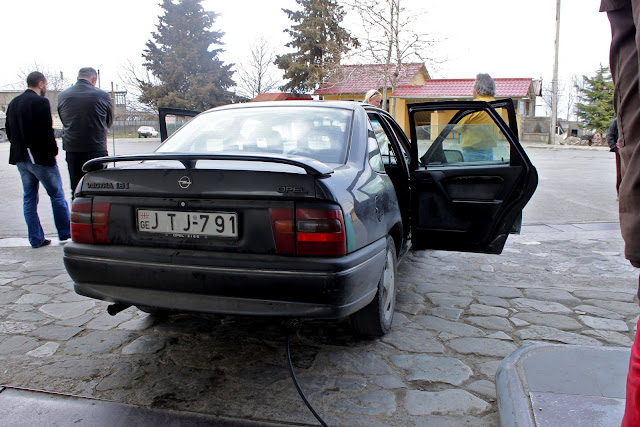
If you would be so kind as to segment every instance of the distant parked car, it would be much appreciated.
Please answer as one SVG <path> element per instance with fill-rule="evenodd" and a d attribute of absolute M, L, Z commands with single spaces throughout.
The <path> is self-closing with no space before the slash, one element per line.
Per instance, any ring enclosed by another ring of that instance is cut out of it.
<path fill-rule="evenodd" d="M 3 142 L 8 140 L 6 133 L 5 127 L 6 119 L 6 115 L 4 112 L 0 111 L 0 142 Z"/>
<path fill-rule="evenodd" d="M 115 303 L 108 310 L 113 314 L 133 304 L 146 312 L 183 311 L 304 318 L 337 318 L 349 316 L 354 330 L 368 336 L 382 336 L 390 330 L 395 306 L 397 262 L 410 247 L 500 254 L 509 233 L 519 231 L 522 211 L 537 186 L 537 173 L 518 140 L 516 115 L 511 99 L 489 103 L 464 101 L 409 104 L 410 140 L 390 114 L 372 106 L 351 102 L 300 101 L 249 103 L 215 108 L 190 120 L 151 154 L 96 158 L 83 165 L 87 173 L 76 189 L 71 218 L 72 242 L 64 245 L 64 263 L 78 294 Z M 459 139 L 462 132 L 469 132 L 491 148 L 486 159 L 467 158 Z M 471 114 L 486 114 L 494 126 L 458 123 Z M 103 168 L 115 161 L 119 166 Z"/>
<path fill-rule="evenodd" d="M 138 138 L 145 137 L 145 138 L 152 137 L 158 137 L 159 133 L 151 126 L 142 126 L 137 129 L 138 134 Z"/>

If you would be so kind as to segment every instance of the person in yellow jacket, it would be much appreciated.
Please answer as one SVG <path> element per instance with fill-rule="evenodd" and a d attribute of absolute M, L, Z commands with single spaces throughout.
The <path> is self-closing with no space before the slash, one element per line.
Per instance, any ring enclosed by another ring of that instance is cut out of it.
<path fill-rule="evenodd" d="M 494 122 L 486 112 L 481 111 L 465 116 L 455 127 L 453 130 L 460 133 L 460 143 L 462 150 L 463 157 L 465 162 L 474 161 L 493 160 L 493 148 L 497 145 L 498 137 L 498 130 Z M 477 74 L 473 87 L 473 99 L 477 101 L 485 101 L 487 102 L 495 100 L 496 86 L 492 77 L 488 74 Z"/>

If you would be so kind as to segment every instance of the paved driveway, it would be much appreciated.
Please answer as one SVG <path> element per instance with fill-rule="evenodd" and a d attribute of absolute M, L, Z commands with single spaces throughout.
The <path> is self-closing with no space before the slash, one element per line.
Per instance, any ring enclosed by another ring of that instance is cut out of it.
<path fill-rule="evenodd" d="M 497 425 L 499 421 L 495 399 L 494 373 L 502 358 L 521 346 L 539 342 L 618 346 L 630 346 L 639 308 L 634 300 L 638 273 L 624 260 L 618 226 L 615 222 L 559 222 L 555 219 L 528 224 L 520 236 L 510 236 L 502 256 L 435 251 L 412 251 L 400 266 L 397 312 L 392 332 L 381 340 L 363 340 L 353 336 L 346 321 L 307 321 L 293 327 L 278 319 L 189 315 L 155 318 L 130 307 L 113 318 L 105 313 L 106 304 L 76 295 L 62 265 L 60 245 L 31 250 L 18 231 L 4 231 L 0 240 L 0 384 L 80 395 L 156 408 L 164 408 L 283 423 L 312 424 L 317 423 L 297 394 L 287 371 L 284 342 L 290 330 L 293 362 L 299 380 L 310 401 L 329 425 Z M 544 156 L 551 151 L 532 149 L 532 157 Z M 560 184 L 542 179 L 540 186 Z M 614 198 L 594 204 L 615 203 Z M 606 152 L 597 160 L 608 161 Z"/>

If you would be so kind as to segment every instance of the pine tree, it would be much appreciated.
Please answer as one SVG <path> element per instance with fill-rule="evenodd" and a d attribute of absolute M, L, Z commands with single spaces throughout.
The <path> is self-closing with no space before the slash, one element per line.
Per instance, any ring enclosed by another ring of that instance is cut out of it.
<path fill-rule="evenodd" d="M 577 87 L 580 94 L 580 102 L 578 102 L 576 109 L 576 114 L 582 123 L 582 127 L 597 130 L 595 131 L 605 135 L 609 125 L 615 114 L 613 103 L 613 97 L 614 87 L 608 67 L 604 67 L 601 65 L 593 78 L 583 76 L 584 87 Z"/>
<path fill-rule="evenodd" d="M 345 14 L 342 7 L 334 0 L 295 0 L 303 9 L 299 11 L 283 10 L 293 22 L 298 23 L 285 30 L 293 40 L 285 45 L 295 49 L 296 52 L 283 55 L 277 57 L 275 63 L 280 69 L 285 70 L 284 78 L 290 81 L 280 89 L 297 93 L 304 93 L 314 89 L 339 65 L 343 54 L 349 51 L 349 46 L 358 47 L 359 43 L 347 30 L 340 26 Z"/>
<path fill-rule="evenodd" d="M 211 45 L 222 45 L 221 39 L 224 33 L 209 30 L 217 17 L 216 13 L 204 11 L 200 0 L 163 0 L 161 6 L 165 10 L 164 15 L 160 16 L 157 31 L 152 33 L 153 39 L 148 41 L 142 56 L 145 60 L 144 66 L 153 74 L 160 84 L 139 80 L 141 92 L 140 101 L 155 107 L 167 106 L 197 110 L 203 110 L 232 102 L 233 94 L 226 89 L 235 85 L 230 69 L 234 64 L 224 65 L 218 56 L 222 49 L 209 49 Z"/>

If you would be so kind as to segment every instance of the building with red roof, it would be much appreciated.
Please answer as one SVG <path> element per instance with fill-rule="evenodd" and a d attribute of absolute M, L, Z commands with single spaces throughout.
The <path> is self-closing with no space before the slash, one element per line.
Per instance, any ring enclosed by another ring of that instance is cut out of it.
<path fill-rule="evenodd" d="M 431 79 L 424 63 L 408 63 L 402 65 L 398 73 L 394 73 L 395 86 L 388 80 L 386 86 L 388 99 L 392 102 L 387 104 L 388 109 L 407 132 L 409 126 L 407 111 L 407 103 L 443 100 L 472 100 L 472 89 L 475 78 L 463 79 Z M 366 64 L 364 65 L 343 65 L 316 90 L 314 94 L 325 100 L 346 100 L 363 101 L 366 92 L 372 89 L 377 89 L 382 93 L 385 88 L 383 64 Z M 496 98 L 512 98 L 520 121 L 520 117 L 533 117 L 535 113 L 535 103 L 536 97 L 541 95 L 541 81 L 530 78 L 495 78 L 496 88 Z M 391 93 L 391 87 L 397 88 Z"/>
<path fill-rule="evenodd" d="M 395 100 L 394 117 L 407 130 L 409 125 L 407 111 L 407 104 L 411 103 L 444 100 L 472 100 L 472 90 L 475 79 L 429 79 L 422 85 L 399 85 L 390 97 Z M 530 78 L 495 78 L 496 90 L 496 98 L 512 98 L 520 122 L 520 117 L 533 117 L 535 113 L 535 105 L 536 97 L 541 95 L 539 82 Z"/>
<path fill-rule="evenodd" d="M 308 94 L 300 94 L 284 93 L 280 92 L 278 93 L 260 93 L 253 99 L 250 102 L 279 101 L 286 100 L 313 100 L 312 96 Z"/>
<path fill-rule="evenodd" d="M 384 77 L 384 64 L 365 64 L 363 65 L 343 65 L 320 86 L 314 93 L 326 100 L 349 100 L 362 101 L 367 91 L 371 89 L 376 89 L 382 92 L 385 86 Z M 402 64 L 396 75 L 391 76 L 397 81 L 394 87 L 412 85 L 423 85 L 430 77 L 423 63 L 409 63 Z M 392 82 L 387 80 L 388 97 L 391 94 Z"/>
<path fill-rule="evenodd" d="M 406 85 L 398 86 L 391 96 L 399 98 L 426 100 L 465 99 L 472 99 L 472 90 L 475 79 L 429 79 L 422 86 L 410 85 Z M 529 78 L 495 78 L 496 88 L 496 98 L 527 98 L 535 95 L 533 92 L 533 79 Z"/>

